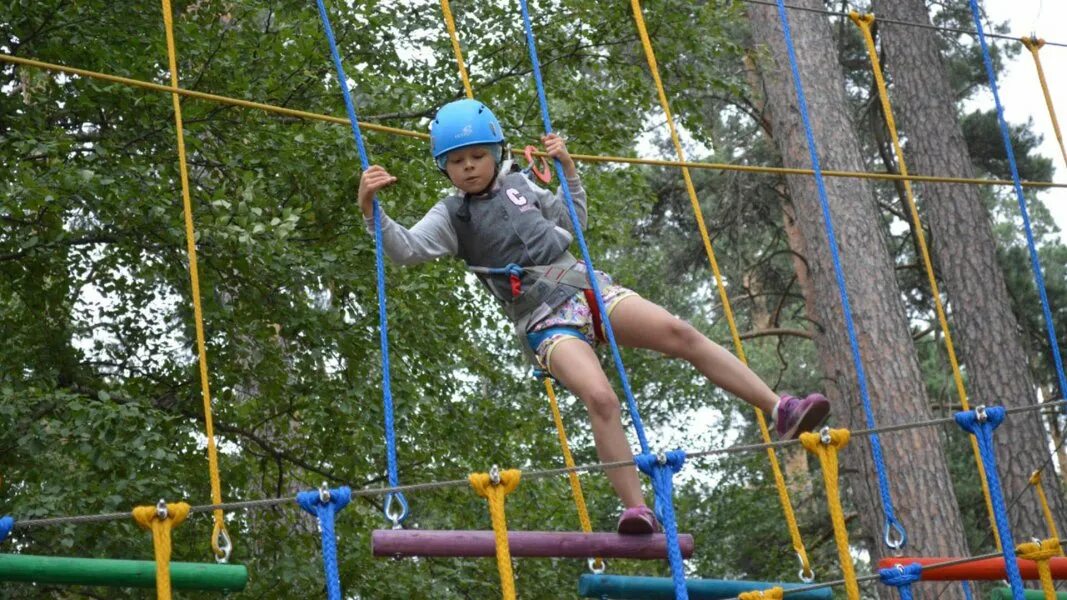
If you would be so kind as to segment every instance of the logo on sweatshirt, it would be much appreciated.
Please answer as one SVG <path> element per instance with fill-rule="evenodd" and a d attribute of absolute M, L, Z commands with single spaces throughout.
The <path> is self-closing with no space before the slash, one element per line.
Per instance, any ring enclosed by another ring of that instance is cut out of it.
<path fill-rule="evenodd" d="M 529 210 L 533 210 L 537 207 L 529 203 L 529 201 L 522 195 L 520 191 L 515 188 L 508 188 L 505 193 L 507 197 L 512 203 L 520 208 L 520 212 L 525 212 Z"/>

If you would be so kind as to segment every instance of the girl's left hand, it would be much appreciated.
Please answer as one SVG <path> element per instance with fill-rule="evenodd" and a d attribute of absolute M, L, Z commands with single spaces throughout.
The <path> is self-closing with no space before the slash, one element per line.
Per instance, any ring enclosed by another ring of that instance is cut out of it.
<path fill-rule="evenodd" d="M 573 177 L 576 173 L 575 164 L 566 147 L 564 138 L 554 133 L 542 136 L 542 141 L 544 145 L 545 151 L 549 156 L 560 161 L 567 177 Z"/>

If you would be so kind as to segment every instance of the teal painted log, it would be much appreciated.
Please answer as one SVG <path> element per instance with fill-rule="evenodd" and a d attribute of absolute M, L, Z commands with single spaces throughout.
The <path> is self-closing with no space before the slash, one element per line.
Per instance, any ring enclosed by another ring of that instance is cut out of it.
<path fill-rule="evenodd" d="M 0 554 L 0 582 L 20 582 L 50 584 L 120 587 L 154 588 L 156 584 L 156 566 L 154 561 L 73 558 L 9 554 Z M 176 589 L 229 591 L 239 591 L 245 588 L 248 577 L 247 567 L 241 565 L 171 562 L 170 567 L 172 587 Z"/>
<path fill-rule="evenodd" d="M 609 598 L 615 600 L 675 600 L 673 581 L 669 578 L 598 575 L 585 574 L 581 576 L 579 583 L 579 596 L 589 598 Z M 805 585 L 732 580 L 711 580 L 691 579 L 686 581 L 690 600 L 719 600 L 736 597 L 742 592 L 768 589 L 777 586 L 787 590 Z M 787 600 L 830 600 L 833 592 L 829 587 L 794 593 L 786 595 Z"/>
<path fill-rule="evenodd" d="M 993 589 L 991 598 L 994 600 L 1012 600 L 1013 596 L 1010 587 L 999 587 Z M 1025 600 L 1045 600 L 1045 595 L 1042 590 L 1035 590 L 1029 589 L 1024 591 Z M 1057 600 L 1067 600 L 1067 592 L 1058 592 L 1056 595 Z"/>

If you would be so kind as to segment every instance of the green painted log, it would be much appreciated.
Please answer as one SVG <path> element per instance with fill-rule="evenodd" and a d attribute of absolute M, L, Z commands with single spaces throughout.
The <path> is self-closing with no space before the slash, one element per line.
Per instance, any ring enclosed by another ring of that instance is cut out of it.
<path fill-rule="evenodd" d="M 0 554 L 0 582 L 20 582 L 48 584 L 120 587 L 154 588 L 156 583 L 156 566 L 154 561 L 76 558 L 7 554 Z M 171 562 L 170 570 L 173 589 L 235 591 L 244 590 L 248 577 L 247 567 L 241 565 Z"/>
<path fill-rule="evenodd" d="M 999 587 L 993 589 L 991 598 L 994 600 L 1012 600 L 1013 596 L 1010 587 Z M 1025 600 L 1045 600 L 1045 593 L 1041 590 L 1026 589 L 1024 593 Z M 1057 600 L 1067 600 L 1067 592 L 1058 592 L 1056 595 Z"/>

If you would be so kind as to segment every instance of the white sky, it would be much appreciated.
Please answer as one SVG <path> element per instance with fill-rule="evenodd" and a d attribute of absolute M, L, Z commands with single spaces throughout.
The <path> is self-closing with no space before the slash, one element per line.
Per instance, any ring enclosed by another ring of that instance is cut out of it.
<path fill-rule="evenodd" d="M 1006 117 L 1010 123 L 1023 123 L 1028 118 L 1033 119 L 1034 131 L 1045 137 L 1039 152 L 1053 160 L 1055 171 L 1052 181 L 1067 182 L 1067 166 L 1059 149 L 1041 90 L 1031 54 L 1024 49 L 1017 57 L 1006 65 L 1006 69 L 998 81 L 1000 94 Z M 1051 42 L 1067 43 L 1067 3 L 1062 0 L 985 0 L 985 8 L 993 22 L 1008 21 L 1012 35 L 1029 35 L 1033 32 Z M 1067 126 L 1067 48 L 1046 45 L 1040 52 L 1046 78 L 1062 132 Z M 1040 194 L 1041 198 L 1052 213 L 1061 230 L 1061 237 L 1067 243 L 1067 189 L 1054 189 Z M 984 108 L 993 108 L 992 94 L 985 94 L 978 104 Z M 1012 43 L 1001 39 L 998 44 Z"/>

